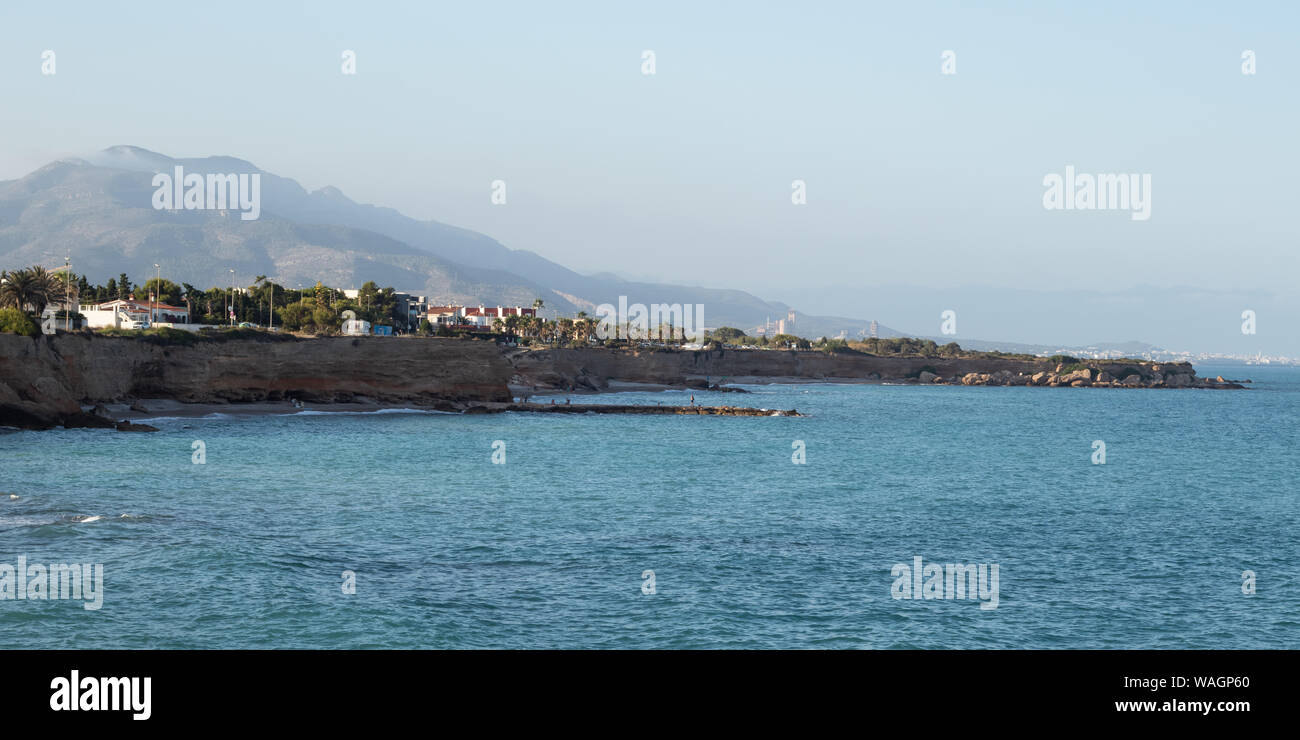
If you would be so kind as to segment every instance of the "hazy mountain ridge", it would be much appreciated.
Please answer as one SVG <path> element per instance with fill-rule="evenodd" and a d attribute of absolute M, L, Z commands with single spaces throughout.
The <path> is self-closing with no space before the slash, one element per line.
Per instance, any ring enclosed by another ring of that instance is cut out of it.
<path fill-rule="evenodd" d="M 85 157 L 56 161 L 20 179 L 0 183 L 0 261 L 7 269 L 34 264 L 57 265 L 71 252 L 75 270 L 101 282 L 123 271 L 141 281 L 159 264 L 168 278 L 205 287 L 230 284 L 232 267 L 236 284 L 246 285 L 262 273 L 291 288 L 320 281 L 336 287 L 356 287 L 367 280 L 429 295 L 436 302 L 528 305 L 538 296 L 559 313 L 572 313 L 627 296 L 629 303 L 705 304 L 705 324 L 751 328 L 768 319 L 784 318 L 789 307 L 740 290 L 628 281 L 608 275 L 586 276 L 526 250 L 513 250 L 482 234 L 437 222 L 412 219 L 391 208 L 357 203 L 333 185 L 310 192 L 294 180 L 270 173 L 236 157 L 174 158 L 134 146 L 115 146 Z M 255 221 L 240 221 L 238 211 L 154 210 L 152 173 L 170 172 L 179 164 L 189 173 L 260 174 L 262 215 Z M 797 331 L 806 335 L 855 333 L 869 325 L 865 320 L 798 315 Z"/>

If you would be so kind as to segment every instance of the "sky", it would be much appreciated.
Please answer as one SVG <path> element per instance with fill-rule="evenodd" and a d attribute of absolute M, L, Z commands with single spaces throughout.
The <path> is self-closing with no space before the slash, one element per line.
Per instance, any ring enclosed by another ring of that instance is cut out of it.
<path fill-rule="evenodd" d="M 584 272 L 746 290 L 810 313 L 870 318 L 911 333 L 938 334 L 941 312 L 959 299 L 959 336 L 1032 342 L 1145 340 L 1172 348 L 1300 353 L 1298 161 L 1300 157 L 1300 5 L 1293 3 L 1128 3 L 764 2 L 546 3 L 225 2 L 218 4 L 4 3 L 0 18 L 0 179 L 15 179 L 55 159 L 127 143 L 174 156 L 233 155 L 313 188 L 335 185 L 351 198 L 475 230 Z M 1151 218 L 1135 221 L 1127 210 L 1046 210 L 1044 178 L 1071 165 L 1077 173 L 1150 175 Z M 1134 301 L 1131 314 L 1079 310 L 1065 323 L 1033 306 L 1062 296 L 1079 303 Z M 1258 335 L 1242 335 L 1240 312 L 1258 310 Z M 41 75 L 41 54 L 56 51 L 56 75 Z M 356 75 L 341 73 L 343 50 L 356 54 Z M 495 180 L 506 182 L 506 204 L 490 202 Z M 807 203 L 792 203 L 794 180 L 806 182 Z M 1255 74 L 1242 74 L 1245 50 L 1255 52 Z M 944 51 L 954 52 L 955 74 L 943 74 Z M 655 54 L 655 74 L 642 74 L 646 50 Z"/>

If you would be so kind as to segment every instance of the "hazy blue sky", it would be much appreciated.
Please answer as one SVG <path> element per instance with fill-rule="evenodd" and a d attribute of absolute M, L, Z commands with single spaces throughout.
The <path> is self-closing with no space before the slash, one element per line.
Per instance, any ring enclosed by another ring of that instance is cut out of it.
<path fill-rule="evenodd" d="M 937 333 L 940 306 L 892 311 L 869 286 L 920 285 L 935 293 L 963 288 L 966 337 L 1051 341 L 1051 321 L 996 302 L 1005 290 L 1120 294 L 1157 289 L 1162 298 L 1134 308 L 1134 324 L 1084 326 L 1061 341 L 1141 339 L 1171 345 L 1207 338 L 1209 349 L 1273 348 L 1300 352 L 1297 308 L 1300 93 L 1300 11 L 1296 3 L 997 3 L 982 10 L 973 3 L 637 3 L 127 2 L 10 3 L 0 8 L 0 179 L 15 178 L 56 158 L 129 143 L 174 156 L 235 155 L 313 188 L 334 184 L 351 197 L 476 230 L 584 271 L 740 288 L 814 312 L 873 318 L 916 333 Z M 1069 165 L 1088 173 L 1150 173 L 1153 187 L 1151 220 L 1134 222 L 1125 211 L 1044 211 L 1042 178 Z M 1177 322 L 1182 289 L 1224 299 L 1194 326 Z M 1257 304 L 1271 310 L 1256 339 L 1240 337 L 1238 313 Z M 508 205 L 490 205 L 490 182 L 507 181 Z M 808 205 L 791 205 L 790 183 L 807 181 Z M 39 74 L 43 49 L 57 52 L 57 75 Z M 340 74 L 342 50 L 357 52 L 357 75 Z M 956 51 L 957 74 L 940 74 L 942 51 Z M 1258 74 L 1242 75 L 1241 53 L 1255 51 Z M 641 75 L 641 53 L 655 51 L 657 74 Z M 1146 328 L 1138 318 L 1158 310 L 1166 314 Z"/>

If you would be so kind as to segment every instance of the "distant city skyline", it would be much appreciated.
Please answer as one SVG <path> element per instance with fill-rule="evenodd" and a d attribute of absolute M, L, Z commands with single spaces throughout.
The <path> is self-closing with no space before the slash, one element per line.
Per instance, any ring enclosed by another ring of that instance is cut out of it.
<path fill-rule="evenodd" d="M 745 290 L 808 313 L 874 320 L 907 333 L 937 335 L 941 311 L 956 310 L 961 338 L 1067 344 L 1137 340 L 1176 350 L 1300 355 L 1298 227 L 1294 216 L 1300 58 L 1293 38 L 1300 10 L 1282 2 L 1215 8 L 1109 2 L 1049 8 L 827 3 L 810 6 L 656 4 L 653 8 L 573 2 L 560 10 L 510 2 L 481 7 L 360 7 L 350 3 L 225 4 L 223 12 L 147 1 L 118 9 L 76 2 L 56 7 L 12 4 L 0 10 L 0 82 L 8 108 L 1 124 L 0 179 L 16 179 L 53 160 L 129 143 L 176 157 L 231 155 L 315 189 L 335 185 L 351 198 L 473 230 L 584 272 Z M 1139 222 L 1124 212 L 1044 209 L 1044 178 L 1069 167 L 1082 172 L 1150 175 L 1150 219 Z M 1243 310 L 1258 312 L 1258 334 L 1241 334 Z M 509 187 L 505 205 L 490 202 L 492 182 Z M 57 54 L 57 74 L 41 74 L 45 50 Z M 343 51 L 355 51 L 356 75 L 342 74 Z M 807 204 L 791 203 L 795 180 L 805 183 Z M 654 75 L 643 74 L 643 52 L 654 51 Z M 952 51 L 955 74 L 944 74 L 945 51 Z M 1244 75 L 1245 51 L 1257 67 Z"/>

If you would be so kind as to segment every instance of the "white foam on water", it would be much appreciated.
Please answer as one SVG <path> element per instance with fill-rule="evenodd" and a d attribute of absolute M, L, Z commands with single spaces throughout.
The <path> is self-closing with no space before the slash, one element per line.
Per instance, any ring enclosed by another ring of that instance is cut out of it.
<path fill-rule="evenodd" d="M 453 414 L 457 412 L 449 412 L 432 409 L 398 408 L 385 408 L 376 410 L 358 411 L 341 410 L 335 411 L 325 411 L 309 409 L 286 414 L 293 416 L 301 415 L 314 416 L 355 415 L 413 414 Z"/>

